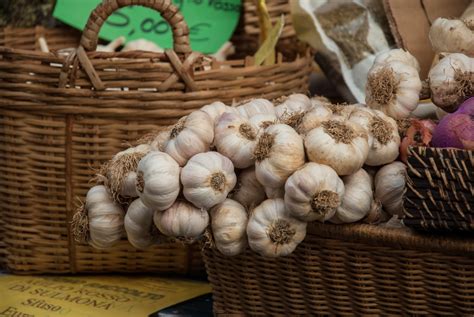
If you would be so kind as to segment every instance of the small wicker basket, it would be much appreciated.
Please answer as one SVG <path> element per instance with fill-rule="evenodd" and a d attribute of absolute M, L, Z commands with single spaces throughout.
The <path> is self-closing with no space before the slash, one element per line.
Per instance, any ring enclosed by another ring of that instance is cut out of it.
<path fill-rule="evenodd" d="M 188 36 L 189 30 L 181 14 L 168 0 L 106 0 L 92 12 L 81 38 L 79 48 L 67 57 L 56 52 L 45 53 L 32 50 L 33 40 L 40 32 L 58 32 L 38 28 L 19 32 L 16 40 L 6 36 L 15 30 L 7 29 L 2 32 L 4 45 L 19 45 L 20 49 L 9 46 L 0 47 L 0 185 L 0 243 L 8 269 L 16 273 L 135 272 L 147 271 L 184 273 L 202 269 L 200 254 L 192 247 L 175 244 L 159 245 L 144 251 L 135 250 L 126 240 L 107 252 L 98 251 L 87 245 L 76 243 L 71 234 L 71 220 L 76 208 L 77 197 L 83 198 L 90 186 L 89 181 L 102 163 L 124 148 L 124 142 L 131 142 L 160 126 L 172 124 L 179 118 L 204 105 L 219 100 L 227 103 L 253 97 L 274 98 L 294 92 L 306 92 L 312 62 L 309 53 L 288 61 L 278 55 L 277 64 L 265 66 L 254 65 L 252 58 L 219 62 L 190 50 Z M 119 8 L 132 4 L 150 7 L 159 11 L 172 27 L 175 49 L 160 53 L 136 51 L 111 53 L 95 52 L 99 29 L 109 15 Z M 54 49 L 77 45 L 59 35 L 57 40 L 51 40 L 57 33 L 47 33 L 49 46 Z"/>
<path fill-rule="evenodd" d="M 214 249 L 205 248 L 203 253 L 208 275 L 213 291 L 214 311 L 216 315 L 283 316 L 310 316 L 317 315 L 348 316 L 463 315 L 474 315 L 474 239 L 443 238 L 416 234 L 406 229 L 391 229 L 362 224 L 352 225 L 334 225 L 310 223 L 306 238 L 290 256 L 271 259 L 260 256 L 249 250 L 243 254 L 233 257 L 224 256 Z"/>
<path fill-rule="evenodd" d="M 406 198 L 404 201 L 405 225 L 419 230 L 432 231 L 459 231 L 474 232 L 474 158 L 473 151 L 463 150 L 451 148 L 447 149 L 443 148 L 414 147 L 409 149 L 408 164 L 408 182 Z"/>

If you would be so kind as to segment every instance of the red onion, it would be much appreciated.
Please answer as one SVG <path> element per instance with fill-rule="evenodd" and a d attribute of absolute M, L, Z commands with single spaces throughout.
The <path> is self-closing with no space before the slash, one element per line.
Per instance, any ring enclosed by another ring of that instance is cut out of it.
<path fill-rule="evenodd" d="M 470 98 L 465 102 L 462 105 L 455 113 L 446 115 L 440 122 L 433 133 L 432 145 L 436 147 L 450 147 L 464 149 L 474 149 L 474 98 Z"/>
<path fill-rule="evenodd" d="M 434 122 L 430 120 L 424 120 L 412 119 L 410 127 L 407 130 L 406 135 L 402 141 L 400 145 L 400 157 L 403 162 L 407 163 L 408 153 L 408 146 L 428 146 L 430 142 L 432 137 L 432 133 L 436 126 Z"/>

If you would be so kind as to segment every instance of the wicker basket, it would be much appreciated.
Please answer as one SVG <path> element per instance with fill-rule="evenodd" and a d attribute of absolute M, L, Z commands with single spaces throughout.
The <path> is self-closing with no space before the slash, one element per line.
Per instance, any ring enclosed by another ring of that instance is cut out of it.
<path fill-rule="evenodd" d="M 272 259 L 264 258 L 248 250 L 243 255 L 227 257 L 212 249 L 203 250 L 209 280 L 213 289 L 214 310 L 216 314 L 231 314 L 285 316 L 327 315 L 373 316 L 388 315 L 398 316 L 409 315 L 474 315 L 474 240 L 448 239 L 418 235 L 403 229 L 390 229 L 367 225 L 332 225 L 312 223 L 308 227 L 307 237 L 291 256 Z"/>
<path fill-rule="evenodd" d="M 404 207 L 405 216 L 404 223 L 408 226 L 419 230 L 440 231 L 474 231 L 474 156 L 472 151 L 453 149 L 415 147 L 409 149 L 408 164 L 408 173 L 409 179 Z"/>
<path fill-rule="evenodd" d="M 168 125 L 195 109 L 216 100 L 225 102 L 259 96 L 271 99 L 293 92 L 306 92 L 312 59 L 308 54 L 286 62 L 280 54 L 276 65 L 254 66 L 251 58 L 219 62 L 190 51 L 188 29 L 180 13 L 168 1 L 132 0 L 107 0 L 97 7 L 89 19 L 78 49 L 67 57 L 57 54 L 0 46 L 0 184 L 0 222 L 4 223 L 4 239 L 7 267 L 15 273 L 120 272 L 142 272 L 147 271 L 184 273 L 191 269 L 200 269 L 200 256 L 192 248 L 176 244 L 160 245 L 145 251 L 137 251 L 125 241 L 108 252 L 100 252 L 86 245 L 75 243 L 71 235 L 70 222 L 78 201 L 77 197 L 84 197 L 95 169 L 124 147 L 124 141 L 134 140 L 162 125 Z M 113 53 L 94 52 L 101 23 L 116 9 L 132 3 L 144 5 L 161 11 L 173 28 L 174 50 L 167 50 L 164 54 L 138 51 Z M 32 43 L 26 34 L 19 44 Z"/>

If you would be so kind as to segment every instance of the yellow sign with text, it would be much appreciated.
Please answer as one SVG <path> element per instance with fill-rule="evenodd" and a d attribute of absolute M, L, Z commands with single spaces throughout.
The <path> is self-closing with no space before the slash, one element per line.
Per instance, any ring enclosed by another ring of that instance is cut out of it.
<path fill-rule="evenodd" d="M 147 316 L 152 313 L 189 299 L 211 292 L 210 284 L 203 282 L 169 278 L 134 276 L 72 276 L 68 277 L 46 276 L 37 277 L 23 276 L 0 275 L 0 316 L 17 317 L 43 316 L 48 317 L 62 316 L 73 317 L 98 317 Z"/>

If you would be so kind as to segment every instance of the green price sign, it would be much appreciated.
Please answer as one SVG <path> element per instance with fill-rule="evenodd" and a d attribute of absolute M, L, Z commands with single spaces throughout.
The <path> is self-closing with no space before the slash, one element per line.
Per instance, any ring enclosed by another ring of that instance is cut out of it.
<path fill-rule="evenodd" d="M 239 20 L 241 0 L 172 0 L 184 16 L 190 30 L 190 39 L 192 50 L 204 53 L 215 53 L 225 42 L 229 40 Z M 154 10 L 140 6 L 129 6 L 114 12 L 107 20 L 101 29 L 99 37 L 110 41 L 124 35 L 127 41 L 143 38 L 154 42 L 164 48 L 172 48 L 172 35 L 170 25 Z M 91 12 L 101 1 L 97 0 L 57 0 L 53 16 L 65 23 L 82 30 L 84 27 Z"/>

